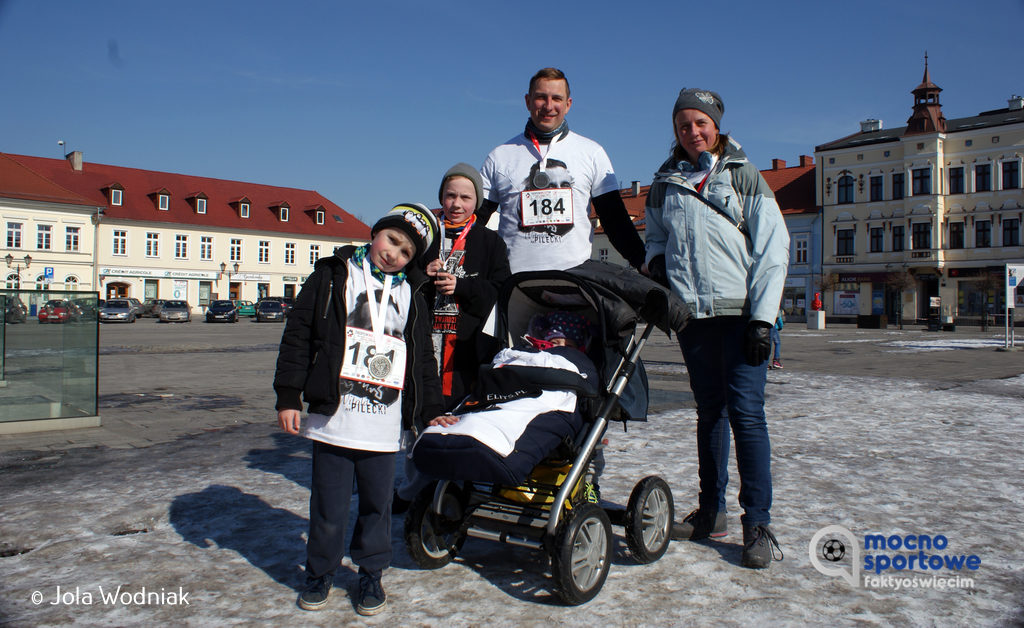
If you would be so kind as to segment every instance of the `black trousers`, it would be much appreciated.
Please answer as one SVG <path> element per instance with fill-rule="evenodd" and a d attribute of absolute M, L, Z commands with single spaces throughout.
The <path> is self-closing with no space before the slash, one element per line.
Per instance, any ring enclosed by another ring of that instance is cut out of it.
<path fill-rule="evenodd" d="M 354 481 L 358 488 L 358 510 L 350 547 L 351 560 L 360 567 L 360 572 L 378 578 L 392 560 L 391 532 L 391 504 L 393 492 L 395 453 L 355 450 L 314 441 L 306 577 L 317 578 L 334 573 L 344 556 L 346 534 Z"/>

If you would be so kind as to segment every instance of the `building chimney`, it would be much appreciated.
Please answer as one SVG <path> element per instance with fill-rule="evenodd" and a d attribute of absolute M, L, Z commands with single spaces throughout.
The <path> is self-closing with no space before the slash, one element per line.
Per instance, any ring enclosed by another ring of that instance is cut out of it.
<path fill-rule="evenodd" d="M 82 151 L 76 151 L 69 152 L 66 156 L 66 158 L 72 167 L 74 171 L 81 172 L 83 168 L 83 155 Z"/>
<path fill-rule="evenodd" d="M 883 128 L 881 120 L 877 119 L 867 119 L 860 123 L 862 133 L 866 133 L 870 132 L 879 131 Z"/>
<path fill-rule="evenodd" d="M 772 170 L 778 170 L 786 168 L 786 161 L 778 158 L 772 158 Z"/>
<path fill-rule="evenodd" d="M 640 181 L 632 181 L 631 186 L 631 193 L 632 197 L 638 197 L 640 193 Z"/>
<path fill-rule="evenodd" d="M 1018 111 L 1024 109 L 1024 97 L 1013 95 L 1008 101 L 1008 109 L 1011 111 L 1017 110 Z"/>
<path fill-rule="evenodd" d="M 800 155 L 799 159 L 800 161 L 800 166 L 803 167 L 811 166 L 814 164 L 814 160 L 812 156 L 804 155 Z"/>

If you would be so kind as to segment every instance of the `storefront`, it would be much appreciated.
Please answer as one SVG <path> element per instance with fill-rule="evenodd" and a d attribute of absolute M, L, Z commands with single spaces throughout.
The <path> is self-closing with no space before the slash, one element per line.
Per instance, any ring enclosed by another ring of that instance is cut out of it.
<path fill-rule="evenodd" d="M 100 290 L 105 298 L 120 297 L 134 297 L 143 300 L 160 298 L 185 300 L 194 306 L 205 306 L 218 295 L 222 283 L 226 295 L 228 287 L 227 277 L 213 271 L 200 271 L 101 266 L 99 270 Z"/>

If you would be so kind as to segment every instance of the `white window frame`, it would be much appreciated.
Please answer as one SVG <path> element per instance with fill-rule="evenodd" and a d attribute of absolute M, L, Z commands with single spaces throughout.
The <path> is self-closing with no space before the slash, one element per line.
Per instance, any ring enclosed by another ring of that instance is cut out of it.
<path fill-rule="evenodd" d="M 127 230 L 114 230 L 112 238 L 112 255 L 117 256 L 127 256 Z"/>
<path fill-rule="evenodd" d="M 809 263 L 809 245 L 810 241 L 808 234 L 794 234 L 793 239 L 793 265 L 805 265 Z M 803 259 L 801 262 L 801 253 L 803 253 Z"/>
<path fill-rule="evenodd" d="M 229 253 L 229 261 L 234 262 L 242 262 L 242 238 L 233 238 L 230 240 Z"/>
<path fill-rule="evenodd" d="M 65 248 L 66 252 L 78 252 L 80 249 L 80 227 L 66 226 L 65 235 Z"/>
<path fill-rule="evenodd" d="M 197 206 L 197 214 L 207 214 L 207 199 L 203 198 L 196 198 Z"/>
<path fill-rule="evenodd" d="M 288 222 L 289 216 L 289 208 L 285 206 L 281 206 L 279 209 L 279 217 L 281 222 Z"/>
<path fill-rule="evenodd" d="M 52 250 L 52 231 L 53 233 L 52 225 L 46 224 L 37 224 L 37 239 L 36 250 Z"/>
<path fill-rule="evenodd" d="M 7 248 L 20 249 L 22 248 L 22 231 L 23 223 L 19 222 L 7 222 Z"/>
<path fill-rule="evenodd" d="M 239 213 L 241 218 L 249 218 L 250 210 L 250 204 L 244 202 L 239 204 Z"/>
<path fill-rule="evenodd" d="M 174 258 L 178 260 L 188 260 L 188 234 L 175 234 L 175 251 Z"/>
<path fill-rule="evenodd" d="M 159 257 L 159 232 L 147 232 L 146 237 L 145 256 L 148 258 L 155 258 Z"/>
<path fill-rule="evenodd" d="M 288 265 L 295 265 L 295 260 L 296 246 L 294 242 L 285 242 L 284 259 L 284 263 Z"/>
<path fill-rule="evenodd" d="M 312 266 L 319 259 L 320 251 L 320 246 L 317 244 L 309 244 L 309 265 Z"/>
<path fill-rule="evenodd" d="M 322 210 L 316 210 L 315 215 L 316 225 L 323 225 L 325 221 L 325 212 Z"/>
<path fill-rule="evenodd" d="M 270 241 L 262 240 L 258 242 L 258 263 L 265 264 L 269 264 L 271 251 L 270 246 Z"/>
<path fill-rule="evenodd" d="M 112 206 L 121 206 L 123 199 L 122 190 L 115 188 L 111 188 L 110 193 L 110 202 Z"/>
<path fill-rule="evenodd" d="M 205 261 L 209 261 L 213 259 L 213 252 L 214 244 L 212 236 L 200 236 L 200 260 Z"/>
<path fill-rule="evenodd" d="M 158 194 L 158 209 L 162 211 L 169 211 L 169 195 L 165 194 Z"/>

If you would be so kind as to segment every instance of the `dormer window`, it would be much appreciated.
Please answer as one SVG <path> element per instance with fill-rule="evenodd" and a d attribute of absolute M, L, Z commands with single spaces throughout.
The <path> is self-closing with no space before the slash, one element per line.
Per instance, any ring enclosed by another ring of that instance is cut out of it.
<path fill-rule="evenodd" d="M 110 190 L 110 202 L 112 206 L 122 206 L 122 190 L 114 188 Z"/>
<path fill-rule="evenodd" d="M 281 222 L 287 222 L 288 220 L 289 209 L 287 205 L 282 205 L 279 209 L 279 217 Z"/>
<path fill-rule="evenodd" d="M 207 206 L 207 199 L 203 198 L 197 198 L 196 203 L 196 210 L 198 214 L 206 214 Z"/>
<path fill-rule="evenodd" d="M 158 194 L 158 209 L 165 211 L 169 210 L 169 194 Z"/>
<path fill-rule="evenodd" d="M 116 182 L 112 182 L 104 187 L 103 190 L 107 192 L 108 199 L 111 206 L 121 206 L 123 202 L 123 186 Z"/>
<path fill-rule="evenodd" d="M 242 202 L 239 206 L 239 214 L 241 218 L 249 218 L 250 206 L 249 202 Z"/>
<path fill-rule="evenodd" d="M 317 210 L 315 213 L 315 220 L 317 225 L 323 225 L 325 221 L 325 212 L 322 210 Z"/>

